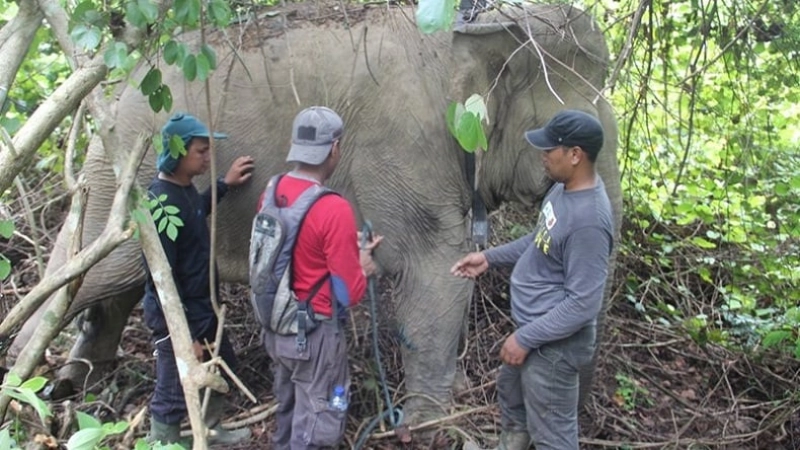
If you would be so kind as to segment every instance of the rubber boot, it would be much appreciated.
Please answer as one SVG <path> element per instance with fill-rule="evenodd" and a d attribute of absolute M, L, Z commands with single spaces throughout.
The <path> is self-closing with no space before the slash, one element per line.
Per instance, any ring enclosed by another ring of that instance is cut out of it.
<path fill-rule="evenodd" d="M 176 424 L 172 425 L 159 422 L 153 418 L 151 418 L 151 426 L 149 435 L 146 440 L 150 443 L 160 442 L 164 444 L 178 443 L 180 439 L 180 425 Z"/>
<path fill-rule="evenodd" d="M 491 450 L 528 450 L 530 447 L 530 437 L 527 432 L 521 431 L 502 431 L 500 437 L 499 445 Z M 463 445 L 463 450 L 483 450 L 473 442 L 468 442 Z"/>
<path fill-rule="evenodd" d="M 251 434 L 249 427 L 236 430 L 227 430 L 222 428 L 220 422 L 224 412 L 225 402 L 224 396 L 212 392 L 206 412 L 204 421 L 209 430 L 207 442 L 210 445 L 232 445 L 240 443 L 250 438 Z"/>
<path fill-rule="evenodd" d="M 208 445 L 233 445 L 241 443 L 247 440 L 251 437 L 251 432 L 249 428 L 243 428 L 235 430 L 227 430 L 222 428 L 220 424 L 215 427 L 210 429 L 207 441 Z"/>

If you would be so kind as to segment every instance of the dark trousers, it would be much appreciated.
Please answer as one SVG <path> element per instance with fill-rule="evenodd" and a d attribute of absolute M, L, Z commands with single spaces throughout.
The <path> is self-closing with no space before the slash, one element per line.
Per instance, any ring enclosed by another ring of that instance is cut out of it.
<path fill-rule="evenodd" d="M 305 450 L 337 446 L 343 437 L 347 412 L 331 410 L 327 404 L 336 385 L 343 386 L 349 399 L 349 367 L 347 357 L 347 342 L 343 331 L 333 322 L 322 322 L 308 337 L 307 349 L 302 353 L 297 350 L 296 336 L 282 336 L 269 332 L 264 332 L 263 339 L 267 351 L 273 361 L 274 384 L 273 388 L 278 404 L 276 415 L 277 428 L 273 440 L 274 450 Z"/>
<path fill-rule="evenodd" d="M 502 365 L 498 378 L 497 386 L 503 429 L 511 431 L 528 431 L 537 450 L 579 450 L 578 434 L 579 369 L 591 362 L 595 346 L 595 326 L 591 325 L 581 329 L 573 335 L 559 341 L 549 343 L 531 351 L 521 366 Z"/>
<path fill-rule="evenodd" d="M 187 415 L 187 410 L 183 390 L 178 371 L 171 339 L 167 338 L 156 342 L 157 357 L 156 364 L 156 388 L 150 405 L 152 417 L 159 422 L 172 425 L 180 423 Z M 235 370 L 236 360 L 235 353 L 227 336 L 224 332 L 220 345 L 219 354 L 232 370 Z M 199 340 L 203 343 L 203 338 L 209 342 L 214 342 L 215 329 L 211 329 L 210 336 L 205 336 Z"/>

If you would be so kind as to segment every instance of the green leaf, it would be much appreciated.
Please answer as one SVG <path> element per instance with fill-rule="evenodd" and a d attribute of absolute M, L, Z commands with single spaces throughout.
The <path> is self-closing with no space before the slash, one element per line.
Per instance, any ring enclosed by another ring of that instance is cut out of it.
<path fill-rule="evenodd" d="M 110 68 L 122 67 L 126 64 L 126 60 L 128 56 L 127 48 L 125 44 L 121 42 L 115 42 L 111 45 L 110 45 L 104 54 L 104 63 Z"/>
<path fill-rule="evenodd" d="M 136 27 L 141 29 L 146 27 L 148 23 L 147 19 L 143 12 L 136 1 L 129 1 L 126 5 L 126 15 L 125 17 L 127 21 Z"/>
<path fill-rule="evenodd" d="M 0 280 L 3 280 L 9 276 L 11 272 L 11 264 L 9 260 L 4 257 L 0 257 Z"/>
<path fill-rule="evenodd" d="M 197 76 L 197 60 L 195 56 L 190 54 L 191 55 L 187 55 L 183 62 L 182 67 L 185 77 L 189 81 L 194 81 Z"/>
<path fill-rule="evenodd" d="M 158 18 L 158 8 L 155 3 L 150 0 L 137 0 L 138 9 L 142 14 L 145 18 L 147 23 L 150 24 L 155 23 Z"/>
<path fill-rule="evenodd" d="M 172 65 L 178 60 L 181 55 L 181 48 L 179 44 L 174 40 L 169 40 L 164 46 L 163 51 L 163 55 L 164 61 L 168 64 Z"/>
<path fill-rule="evenodd" d="M 170 223 L 171 224 L 168 224 L 166 229 L 167 233 L 167 236 L 173 241 L 175 241 L 177 237 L 178 233 L 178 229 L 174 224 Z"/>
<path fill-rule="evenodd" d="M 163 232 L 166 227 L 168 223 L 167 217 L 164 217 L 159 220 L 157 230 L 159 234 Z"/>
<path fill-rule="evenodd" d="M 92 416 L 80 411 L 76 411 L 76 418 L 78 422 L 79 429 L 81 430 L 93 428 L 102 428 L 102 423 L 97 419 Z"/>
<path fill-rule="evenodd" d="M 478 117 L 471 112 L 465 111 L 459 119 L 456 125 L 457 139 L 466 152 L 473 152 L 485 142 L 485 138 L 482 139 L 483 131 Z"/>
<path fill-rule="evenodd" d="M 455 0 L 420 0 L 416 13 L 416 21 L 419 29 L 424 33 L 432 33 L 438 31 L 445 31 L 449 30 L 454 19 L 456 11 L 456 4 Z"/>
<path fill-rule="evenodd" d="M 196 56 L 197 78 L 200 81 L 204 81 L 207 79 L 210 72 L 210 64 L 204 53 L 201 53 Z"/>
<path fill-rule="evenodd" d="M 0 429 L 0 449 L 6 450 L 7 449 L 13 449 L 18 448 L 15 443 L 11 438 L 8 428 Z"/>
<path fill-rule="evenodd" d="M 162 85 L 160 91 L 161 99 L 163 108 L 165 111 L 169 111 L 172 109 L 173 101 L 173 97 L 170 88 L 166 85 Z"/>
<path fill-rule="evenodd" d="M 483 97 L 478 94 L 472 94 L 467 100 L 464 104 L 466 110 L 474 114 L 481 120 L 488 124 L 489 122 L 487 107 L 483 98 Z"/>
<path fill-rule="evenodd" d="M 9 219 L 10 220 L 0 220 L 0 237 L 7 239 L 10 239 L 13 234 L 14 230 L 15 230 L 14 221 Z"/>
<path fill-rule="evenodd" d="M 83 429 L 71 436 L 66 445 L 68 450 L 93 450 L 101 441 L 106 436 L 102 428 L 91 428 L 89 429 Z"/>
<path fill-rule="evenodd" d="M 154 112 L 160 112 L 163 107 L 162 98 L 159 90 L 155 90 L 157 91 L 148 96 L 149 105 Z"/>
<path fill-rule="evenodd" d="M 162 84 L 162 75 L 161 71 L 157 68 L 153 67 L 148 72 L 142 80 L 140 84 L 140 89 L 144 95 L 148 96 L 154 93 Z"/>
<path fill-rule="evenodd" d="M 20 377 L 15 373 L 14 372 L 10 372 L 7 376 L 5 384 L 7 386 L 13 387 L 17 387 L 21 385 L 22 381 Z"/>
<path fill-rule="evenodd" d="M 178 216 L 169 216 L 169 221 L 177 227 L 182 227 L 184 223 L 183 223 L 181 218 Z"/>
<path fill-rule="evenodd" d="M 173 158 L 177 158 L 181 156 L 186 154 L 185 146 L 181 136 L 177 135 L 170 136 L 169 145 L 170 153 Z"/>
<path fill-rule="evenodd" d="M 214 25 L 220 28 L 224 28 L 230 23 L 231 15 L 231 10 L 226 1 L 218 0 L 211 0 L 208 5 L 208 13 L 211 20 Z"/>
<path fill-rule="evenodd" d="M 784 330 L 775 330 L 766 334 L 762 340 L 762 345 L 765 347 L 770 348 L 775 346 L 783 342 L 791 337 L 791 332 Z"/>
<path fill-rule="evenodd" d="M 176 0 L 174 4 L 175 17 L 178 22 L 186 25 L 193 26 L 198 23 L 201 9 L 199 0 Z"/>
<path fill-rule="evenodd" d="M 208 61 L 208 65 L 212 70 L 217 68 L 217 52 L 215 52 L 213 48 L 209 47 L 208 44 L 204 44 L 200 49 L 200 53 L 204 55 Z"/>
<path fill-rule="evenodd" d="M 102 34 L 100 29 L 90 25 L 78 24 L 73 29 L 70 35 L 74 42 L 83 50 L 93 50 L 98 46 L 101 40 Z"/>
<path fill-rule="evenodd" d="M 77 24 L 91 25 L 96 27 L 101 28 L 106 24 L 103 16 L 96 8 L 95 2 L 88 0 L 82 2 L 76 6 L 72 14 L 71 19 L 72 23 Z"/>
<path fill-rule="evenodd" d="M 458 111 L 460 107 L 463 111 L 463 106 L 459 103 L 455 102 L 451 102 L 448 107 L 446 113 L 446 122 L 448 129 L 453 137 L 457 137 L 456 136 L 455 124 L 457 115 L 461 115 Z"/>
<path fill-rule="evenodd" d="M 165 213 L 172 215 L 178 214 L 180 212 L 179 208 L 173 205 L 166 205 L 164 208 Z"/>
<path fill-rule="evenodd" d="M 34 377 L 24 382 L 20 387 L 22 389 L 29 389 L 34 392 L 37 392 L 43 388 L 47 384 L 47 379 L 44 377 L 38 376 L 40 377 Z"/>
<path fill-rule="evenodd" d="M 163 213 L 163 209 L 159 208 L 160 209 L 155 210 L 152 215 L 152 218 L 154 222 L 158 220 L 162 215 Z"/>
<path fill-rule="evenodd" d="M 711 249 L 716 248 L 716 244 L 713 243 L 704 238 L 699 236 L 696 236 L 691 239 L 692 243 L 703 249 Z"/>

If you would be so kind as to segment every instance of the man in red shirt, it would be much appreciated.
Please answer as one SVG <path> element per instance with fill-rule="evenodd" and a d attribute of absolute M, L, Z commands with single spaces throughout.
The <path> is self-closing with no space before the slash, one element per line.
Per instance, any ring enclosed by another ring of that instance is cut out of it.
<path fill-rule="evenodd" d="M 312 449 L 336 445 L 341 441 L 346 421 L 346 401 L 349 396 L 349 370 L 346 338 L 341 324 L 347 315 L 336 314 L 358 304 L 366 291 L 366 277 L 376 273 L 371 254 L 383 237 L 377 236 L 364 248 L 359 250 L 356 222 L 352 208 L 346 199 L 338 195 L 323 195 L 312 205 L 300 226 L 292 258 L 292 288 L 300 300 L 313 295 L 309 301 L 316 320 L 322 323 L 307 335 L 307 351 L 298 352 L 296 336 L 282 336 L 269 331 L 264 332 L 265 347 L 273 361 L 274 382 L 273 389 L 278 402 L 276 431 L 273 437 L 274 449 L 279 450 Z M 333 110 L 323 107 L 310 107 L 300 112 L 294 120 L 292 142 L 287 161 L 295 164 L 294 169 L 279 179 L 275 192 L 276 203 L 281 207 L 288 207 L 307 189 L 324 183 L 333 173 L 341 157 L 340 143 L 343 133 L 343 121 Z M 345 408 L 331 406 L 330 400 L 337 389 L 345 399 Z"/>

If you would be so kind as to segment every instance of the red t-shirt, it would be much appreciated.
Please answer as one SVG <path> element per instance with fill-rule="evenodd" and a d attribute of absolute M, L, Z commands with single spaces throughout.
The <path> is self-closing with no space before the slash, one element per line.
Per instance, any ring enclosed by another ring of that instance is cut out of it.
<path fill-rule="evenodd" d="M 293 276 L 295 292 L 300 299 L 305 299 L 313 288 L 326 274 L 330 273 L 330 279 L 322 285 L 311 301 L 314 313 L 330 317 L 332 314 L 331 301 L 333 290 L 342 311 L 345 307 L 357 305 L 361 301 L 366 289 L 366 278 L 360 264 L 356 222 L 352 208 L 346 199 L 338 195 L 325 195 L 316 201 L 307 214 L 298 233 L 293 256 Z M 281 179 L 276 188 L 276 198 L 285 197 L 287 205 L 291 205 L 314 181 L 294 177 L 288 174 Z M 263 202 L 263 192 L 259 204 Z"/>

